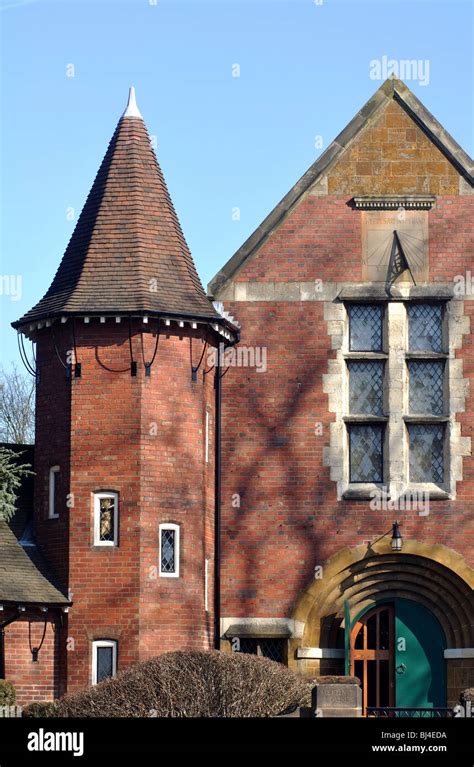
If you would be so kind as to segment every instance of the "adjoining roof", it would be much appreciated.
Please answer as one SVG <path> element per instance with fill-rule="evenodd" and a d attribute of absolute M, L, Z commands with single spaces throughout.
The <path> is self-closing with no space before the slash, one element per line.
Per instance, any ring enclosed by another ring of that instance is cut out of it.
<path fill-rule="evenodd" d="M 208 290 L 210 295 L 216 296 L 244 263 L 257 249 L 312 185 L 320 179 L 338 159 L 352 140 L 383 105 L 392 99 L 396 101 L 446 157 L 471 186 L 474 186 L 474 162 L 403 82 L 395 78 L 387 79 L 343 130 L 291 189 L 209 283 Z"/>
<path fill-rule="evenodd" d="M 184 237 L 161 170 L 153 151 L 148 133 L 136 103 L 134 89 L 131 89 L 127 107 L 119 122 L 51 286 L 43 298 L 19 320 L 11 324 L 16 328 L 28 322 L 73 314 L 130 313 L 166 313 L 214 319 L 221 317 L 206 296 Z"/>
<path fill-rule="evenodd" d="M 6 521 L 0 519 L 0 602 L 22 604 L 37 604 L 53 606 L 66 606 L 71 603 L 67 598 L 54 584 L 44 559 L 36 546 L 30 546 L 26 549 L 22 547 Z"/>

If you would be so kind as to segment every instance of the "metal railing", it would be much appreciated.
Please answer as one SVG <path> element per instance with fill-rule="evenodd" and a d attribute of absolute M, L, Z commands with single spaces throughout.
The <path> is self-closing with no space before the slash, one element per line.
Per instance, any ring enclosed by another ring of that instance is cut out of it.
<path fill-rule="evenodd" d="M 454 718 L 454 713 L 452 708 L 410 708 L 387 707 L 366 707 L 366 717 L 387 718 Z"/>

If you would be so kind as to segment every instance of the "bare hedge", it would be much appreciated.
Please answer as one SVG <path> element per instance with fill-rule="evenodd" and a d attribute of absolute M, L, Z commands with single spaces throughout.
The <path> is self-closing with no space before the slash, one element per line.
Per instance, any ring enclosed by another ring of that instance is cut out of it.
<path fill-rule="evenodd" d="M 15 704 L 16 700 L 16 691 L 12 683 L 4 679 L 0 679 L 0 706 L 11 706 Z"/>
<path fill-rule="evenodd" d="M 281 664 L 254 655 L 235 653 L 229 654 L 216 651 L 179 651 L 165 654 L 136 665 L 101 683 L 84 691 L 66 696 L 57 702 L 57 716 L 70 717 L 267 717 L 279 714 L 308 702 L 312 689 L 307 682 Z"/>

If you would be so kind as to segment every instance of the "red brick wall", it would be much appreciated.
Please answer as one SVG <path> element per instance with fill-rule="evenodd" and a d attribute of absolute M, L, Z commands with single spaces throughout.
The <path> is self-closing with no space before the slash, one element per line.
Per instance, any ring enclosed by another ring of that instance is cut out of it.
<path fill-rule="evenodd" d="M 206 355 L 196 383 L 191 383 L 191 357 L 197 366 L 204 346 L 196 331 L 190 348 L 190 330 L 162 333 L 150 378 L 144 375 L 140 336 L 133 327 L 133 354 L 138 363 L 138 376 L 132 377 L 129 371 L 114 373 L 104 368 L 125 369 L 130 366 L 128 323 L 116 324 L 113 319 L 104 324 L 92 319 L 89 325 L 76 323 L 77 360 L 82 364 L 82 376 L 67 383 L 64 370 L 58 362 L 47 330 L 38 346 L 43 376 L 38 390 L 37 491 L 37 525 L 40 541 L 53 565 L 73 593 L 73 606 L 68 616 L 67 647 L 63 669 L 69 691 L 91 684 L 92 639 L 117 639 L 119 668 L 168 650 L 212 647 L 213 633 L 212 559 L 210 566 L 209 613 L 204 611 L 204 559 L 213 557 L 214 493 L 214 404 L 213 371 L 203 378 L 203 370 L 208 367 Z M 93 492 L 111 490 L 119 492 L 119 547 L 97 547 L 93 545 Z M 159 578 L 159 523 L 172 521 L 181 525 L 180 578 Z M 61 464 L 61 511 L 59 520 L 47 520 L 47 476 L 50 464 Z M 204 463 L 205 408 L 211 413 L 210 462 Z M 148 333 L 143 334 L 143 353 L 146 361 L 152 358 L 156 340 Z M 68 326 L 56 330 L 55 342 L 63 353 L 69 344 Z M 73 505 L 68 510 L 65 499 L 70 492 Z"/>
<path fill-rule="evenodd" d="M 190 354 L 190 340 L 187 333 L 181 338 L 174 336 L 160 338 L 156 369 L 151 378 L 144 378 L 141 420 L 141 498 L 140 521 L 141 530 L 140 549 L 140 659 L 146 658 L 160 651 L 178 649 L 201 649 L 211 647 L 213 642 L 212 612 L 204 612 L 204 558 L 213 556 L 214 484 L 214 370 L 203 379 L 202 370 L 209 368 L 205 357 L 196 383 L 191 383 Z M 157 563 L 158 525 L 165 522 L 180 524 L 181 556 L 179 578 L 157 578 L 154 569 Z M 205 464 L 205 419 L 206 407 L 210 412 L 209 463 Z M 199 339 L 194 338 L 192 346 L 194 365 L 198 364 L 203 347 Z M 212 591 L 208 592 L 212 608 Z"/>
<path fill-rule="evenodd" d="M 5 628 L 5 654 L 6 658 L 5 671 L 6 679 L 14 685 L 17 697 L 16 704 L 22 706 L 30 702 L 52 700 L 58 697 L 59 691 L 59 669 L 57 659 L 59 653 L 60 633 L 58 618 L 48 619 L 44 641 L 38 656 L 38 662 L 32 662 L 32 656 L 29 646 L 28 625 L 31 620 L 31 641 L 32 647 L 38 647 L 42 639 L 44 624 L 44 617 L 37 611 L 26 611 L 21 618 Z"/>
<path fill-rule="evenodd" d="M 371 511 L 368 501 L 336 501 L 336 485 L 323 461 L 323 449 L 329 446 L 329 428 L 336 415 L 328 412 L 328 401 L 323 389 L 323 375 L 328 372 L 328 359 L 335 357 L 323 312 L 324 302 L 225 302 L 225 307 L 242 323 L 242 345 L 268 347 L 268 372 L 260 373 L 253 368 L 231 368 L 224 379 L 223 408 L 223 616 L 290 616 L 297 596 L 313 577 L 315 566 L 346 546 L 354 546 L 384 533 L 391 525 L 393 513 Z M 283 282 L 320 279 L 324 282 L 361 281 L 361 254 L 360 213 L 348 207 L 349 197 L 308 196 L 301 202 L 238 273 L 236 281 Z M 474 196 L 440 198 L 429 215 L 430 281 L 450 281 L 456 274 L 474 271 L 472 214 Z M 456 501 L 431 501 L 430 516 L 421 518 L 414 512 L 397 512 L 404 536 L 435 544 L 442 542 L 473 562 L 474 527 L 472 510 L 474 466 L 472 457 L 464 458 L 464 481 L 458 482 Z M 471 436 L 474 416 L 474 350 L 472 335 L 463 337 L 463 346 L 455 355 L 464 359 L 464 375 L 471 380 L 470 396 L 466 399 L 466 412 L 458 414 L 463 436 Z M 232 505 L 233 493 L 241 494 L 240 509 Z M 323 436 L 315 436 L 315 423 L 322 422 Z M 473 313 L 472 303 L 465 303 L 465 313 Z"/>
<path fill-rule="evenodd" d="M 347 195 L 341 196 L 320 197 L 308 195 L 277 228 L 268 239 L 257 255 L 247 261 L 235 278 L 237 282 L 308 281 L 319 280 L 344 281 L 350 280 L 357 281 L 361 279 L 361 222 L 360 213 L 348 205 L 349 199 Z M 240 309 L 240 301 L 234 308 Z M 249 332 L 248 326 L 244 331 Z"/>
<path fill-rule="evenodd" d="M 53 573 L 64 588 L 68 585 L 68 531 L 69 519 L 67 503 L 70 481 L 70 383 L 67 378 L 67 372 L 59 360 L 58 355 L 66 362 L 68 350 L 72 348 L 71 329 L 61 326 L 56 328 L 54 334 L 48 329 L 39 332 L 37 346 L 37 368 L 39 372 L 39 382 L 36 387 L 34 506 L 35 512 L 35 528 L 37 539 L 44 550 Z M 49 519 L 49 468 L 59 464 L 60 471 L 57 477 L 57 487 L 59 519 Z"/>
<path fill-rule="evenodd" d="M 114 373 L 107 371 L 102 365 L 118 370 L 130 367 L 127 326 L 115 326 L 112 321 L 104 325 L 95 320 L 89 325 L 81 324 L 77 331 L 78 359 L 82 367 L 82 377 L 73 380 L 71 414 L 71 491 L 75 502 L 70 511 L 70 526 L 69 585 L 73 593 L 73 602 L 68 621 L 67 686 L 69 691 L 91 684 L 91 643 L 92 639 L 115 639 L 119 641 L 118 658 L 121 667 L 138 660 L 138 641 L 139 621 L 137 600 L 139 589 L 140 427 L 141 377 L 131 377 L 130 372 Z M 119 493 L 119 547 L 93 547 L 93 492 L 111 490 Z"/>

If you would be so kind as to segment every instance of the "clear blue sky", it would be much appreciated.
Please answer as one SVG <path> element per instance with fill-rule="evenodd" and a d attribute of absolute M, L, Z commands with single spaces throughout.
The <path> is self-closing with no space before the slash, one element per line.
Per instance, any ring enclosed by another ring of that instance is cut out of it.
<path fill-rule="evenodd" d="M 472 157 L 474 140 L 473 89 L 473 2 L 350 1 L 336 0 L 217 0 L 213 2 L 169 0 L 61 0 L 0 0 L 2 51 L 1 74 L 1 228 L 0 275 L 22 275 L 22 300 L 1 296 L 0 362 L 18 361 L 15 332 L 8 325 L 36 302 L 48 288 L 74 226 L 66 212 L 73 207 L 77 219 L 126 100 L 129 84 L 136 86 L 138 103 L 151 134 L 158 138 L 157 154 L 204 285 L 212 277 L 321 152 L 314 139 L 321 135 L 324 149 L 381 84 L 370 78 L 369 61 L 383 58 L 429 60 L 429 83 L 406 82 Z M 231 219 L 234 207 L 241 208 L 240 222 Z M 232 64 L 240 65 L 240 77 L 232 77 Z M 67 66 L 73 64 L 75 77 L 67 77 Z"/>

